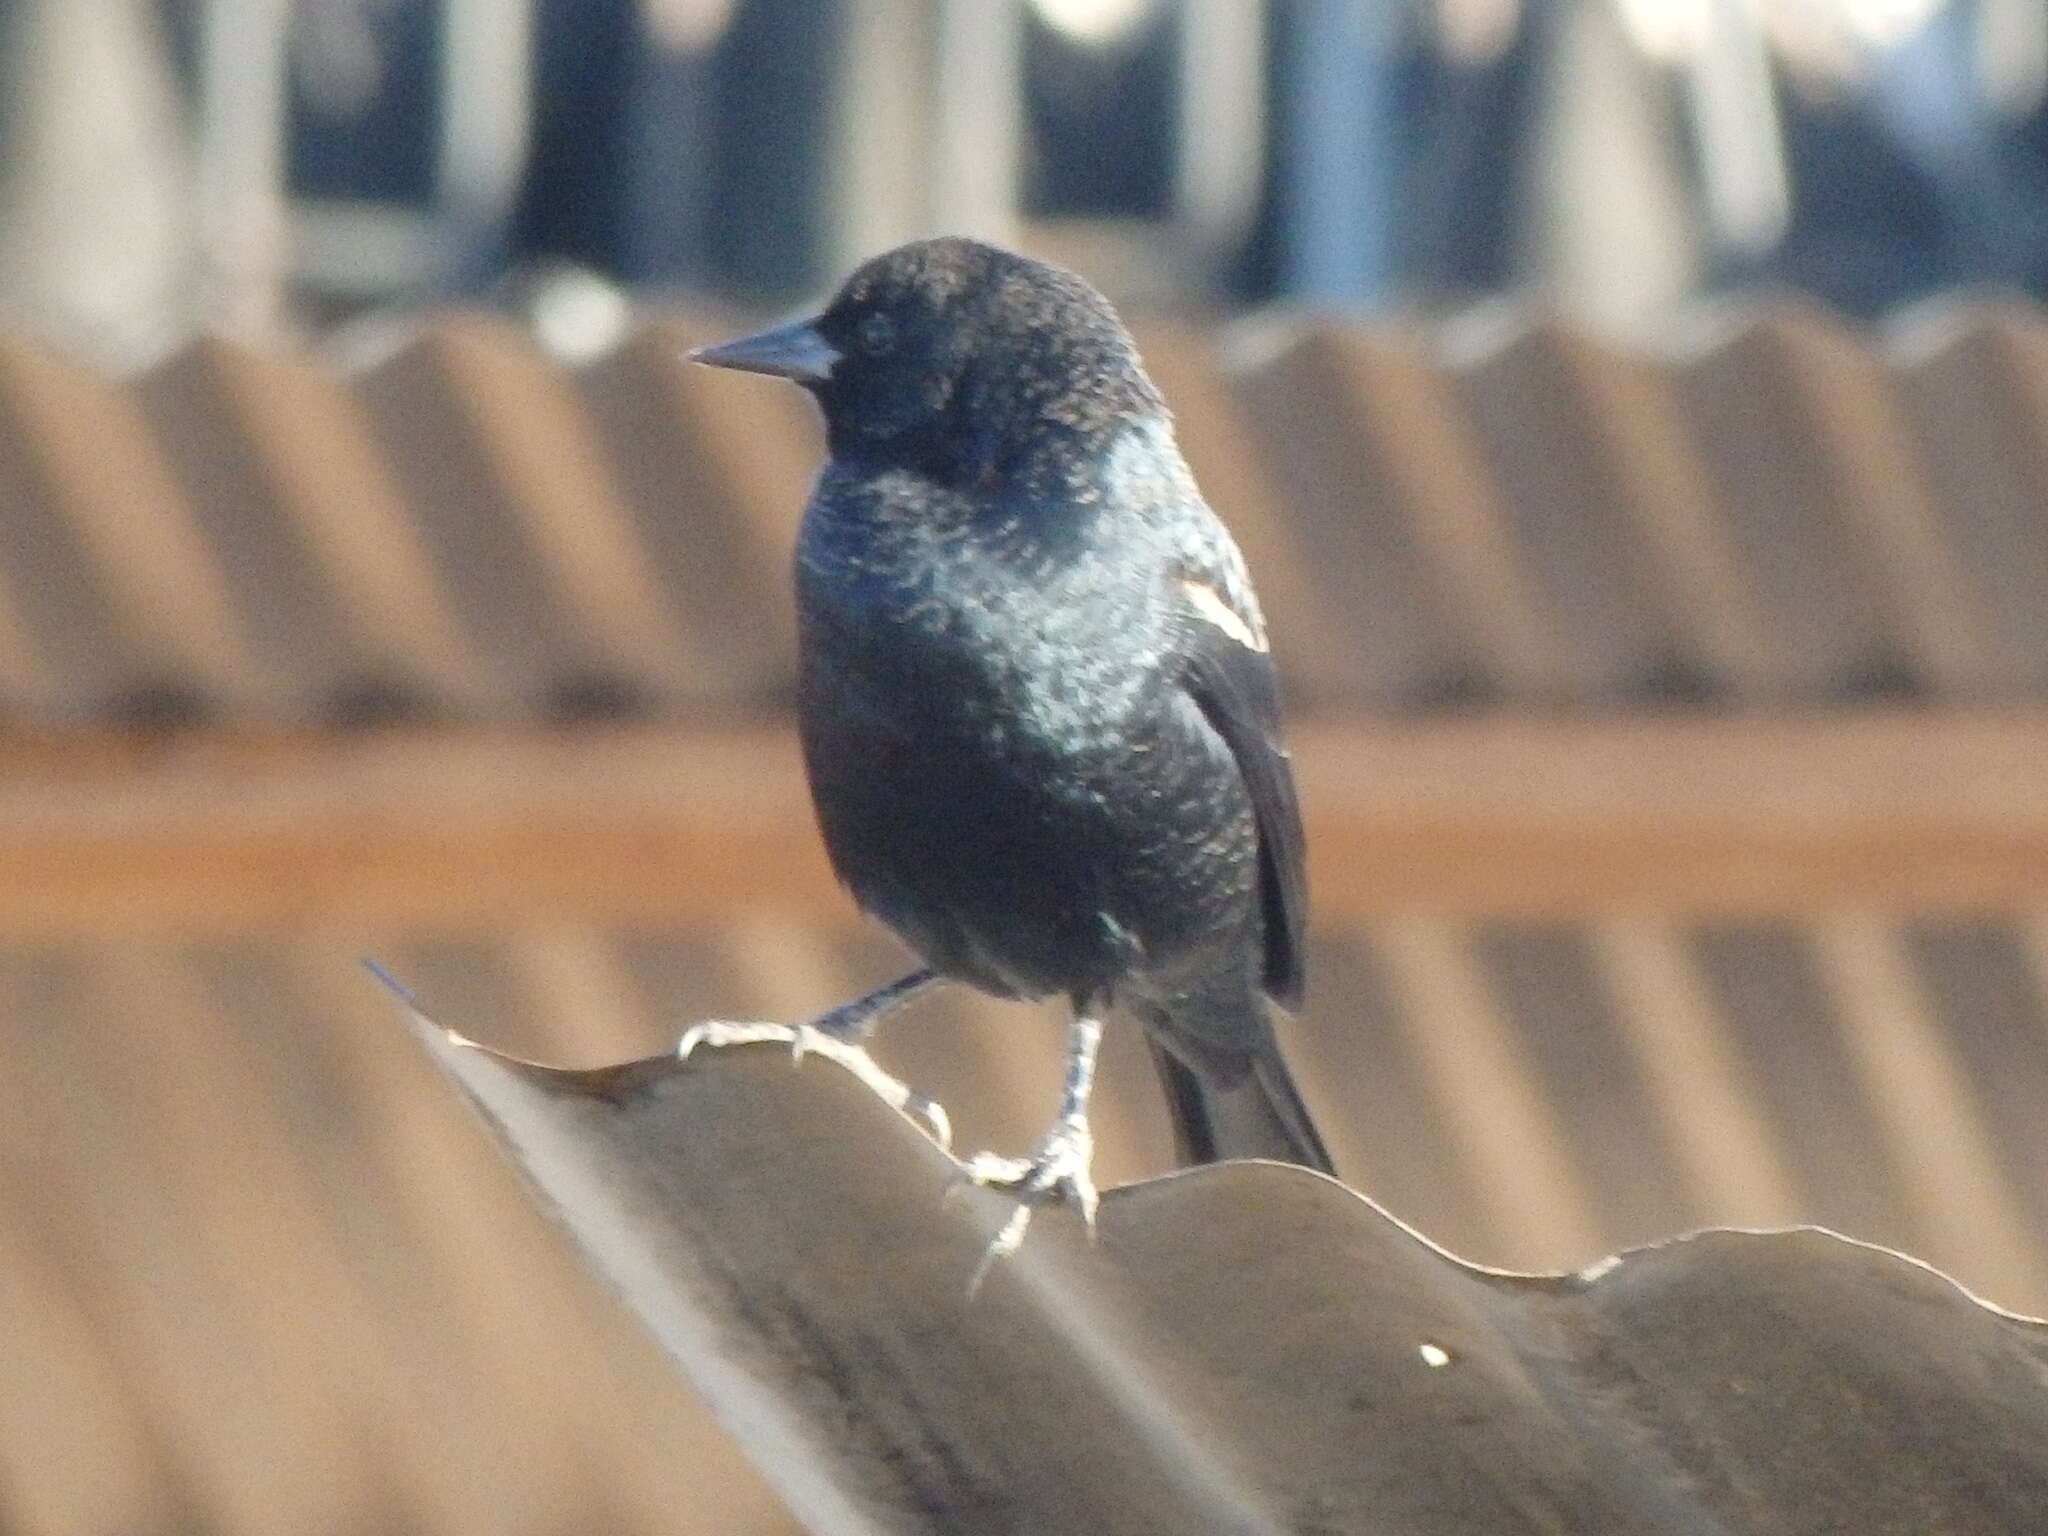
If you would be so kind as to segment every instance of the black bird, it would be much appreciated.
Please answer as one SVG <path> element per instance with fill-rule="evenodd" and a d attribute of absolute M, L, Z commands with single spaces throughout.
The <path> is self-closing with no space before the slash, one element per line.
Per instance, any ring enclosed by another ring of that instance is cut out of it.
<path fill-rule="evenodd" d="M 1086 1106 L 1103 1008 L 1120 1005 L 1146 1026 L 1185 1161 L 1255 1156 L 1333 1169 L 1278 1050 L 1265 997 L 1293 1007 L 1300 1000 L 1305 912 L 1302 833 L 1265 630 L 1238 548 L 1201 496 L 1175 443 L 1169 413 L 1108 301 L 1073 273 L 968 239 L 943 238 L 907 244 L 861 265 L 818 316 L 692 354 L 705 364 L 782 376 L 806 387 L 821 405 L 830 453 L 807 507 L 796 548 L 801 739 L 818 817 L 835 870 L 857 900 L 920 955 L 928 968 L 828 1016 L 837 1031 L 860 1036 L 886 1008 L 935 979 L 954 979 L 1006 998 L 1065 994 L 1075 1011 L 1068 1075 L 1059 1118 L 1029 1163 L 983 1162 L 986 1179 L 1012 1186 L 1029 1206 L 1059 1188 L 1092 1210 Z"/>

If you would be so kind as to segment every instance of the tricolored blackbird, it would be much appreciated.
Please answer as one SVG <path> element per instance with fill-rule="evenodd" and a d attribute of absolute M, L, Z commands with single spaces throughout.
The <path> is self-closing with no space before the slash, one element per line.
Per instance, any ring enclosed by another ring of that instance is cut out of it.
<path fill-rule="evenodd" d="M 805 386 L 821 405 L 830 453 L 805 512 L 796 550 L 801 739 L 819 821 L 834 867 L 855 898 L 921 956 L 927 968 L 830 1016 L 850 1035 L 932 979 L 954 979 L 1004 997 L 1067 996 L 1075 1011 L 1068 1078 L 1058 1119 L 1029 1162 L 982 1165 L 1030 1206 L 1057 1189 L 1092 1210 L 1086 1106 L 1103 1010 L 1117 1005 L 1146 1027 L 1186 1161 L 1265 1156 L 1330 1172 L 1332 1165 L 1279 1053 L 1265 1000 L 1299 1001 L 1305 916 L 1302 832 L 1264 624 L 1237 546 L 1203 499 L 1175 442 L 1169 413 L 1108 301 L 1073 273 L 979 242 L 948 237 L 908 244 L 861 265 L 818 316 L 692 354 L 702 363 L 781 376 Z"/>

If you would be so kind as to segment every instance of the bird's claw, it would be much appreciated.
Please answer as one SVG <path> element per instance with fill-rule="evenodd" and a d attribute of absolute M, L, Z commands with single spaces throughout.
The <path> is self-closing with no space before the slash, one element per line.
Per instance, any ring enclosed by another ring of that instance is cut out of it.
<path fill-rule="evenodd" d="M 1090 1174 L 1093 1148 L 1092 1134 L 1084 1119 L 1058 1123 L 1030 1158 L 1009 1158 L 986 1152 L 976 1154 L 965 1163 L 966 1178 L 979 1186 L 1007 1191 L 1017 1203 L 1011 1215 L 987 1245 L 969 1282 L 969 1292 L 972 1296 L 996 1261 L 1019 1251 L 1037 1207 L 1056 1197 L 1072 1206 L 1080 1216 L 1092 1242 L 1100 1196 Z"/>
<path fill-rule="evenodd" d="M 941 1148 L 950 1151 L 952 1140 L 952 1130 L 948 1113 L 939 1101 L 906 1086 L 905 1101 L 897 1106 L 903 1112 L 923 1122 L 927 1132 Z"/>
<path fill-rule="evenodd" d="M 952 1133 L 949 1116 L 940 1103 L 885 1071 L 862 1046 L 807 1024 L 790 1025 L 777 1022 L 704 1021 L 693 1025 L 682 1034 L 674 1051 L 679 1061 L 685 1061 L 699 1048 L 715 1049 L 744 1044 L 787 1043 L 792 1061 L 800 1064 L 807 1055 L 817 1054 L 847 1069 L 893 1108 L 919 1121 L 941 1147 L 950 1149 Z"/>
<path fill-rule="evenodd" d="M 677 1040 L 675 1055 L 679 1061 L 687 1061 L 698 1048 L 718 1049 L 745 1044 L 782 1042 L 790 1044 L 799 1056 L 797 1029 L 789 1025 L 772 1022 L 745 1022 L 710 1020 L 692 1024 Z"/>

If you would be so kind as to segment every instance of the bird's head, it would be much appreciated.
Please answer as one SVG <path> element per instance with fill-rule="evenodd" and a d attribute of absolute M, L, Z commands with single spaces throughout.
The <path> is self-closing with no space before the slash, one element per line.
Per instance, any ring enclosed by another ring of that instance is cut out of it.
<path fill-rule="evenodd" d="M 1078 276 L 1057 267 L 964 238 L 940 238 L 903 245 L 860 266 L 818 315 L 691 354 L 698 362 L 786 377 L 808 388 L 820 401 L 834 458 L 886 469 L 911 469 L 949 485 L 974 486 L 1045 474 L 1070 475 L 1126 422 L 1164 415 L 1164 405 L 1143 370 L 1130 336 L 1105 299 Z"/>

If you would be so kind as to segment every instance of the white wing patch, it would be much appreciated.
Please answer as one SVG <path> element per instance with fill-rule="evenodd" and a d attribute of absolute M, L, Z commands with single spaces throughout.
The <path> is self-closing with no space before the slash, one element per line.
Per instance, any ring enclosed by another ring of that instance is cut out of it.
<path fill-rule="evenodd" d="M 1256 617 L 1248 618 L 1224 599 L 1213 585 L 1184 576 L 1181 580 L 1182 589 L 1195 612 L 1239 644 L 1250 650 L 1263 653 L 1269 649 L 1262 626 Z"/>

